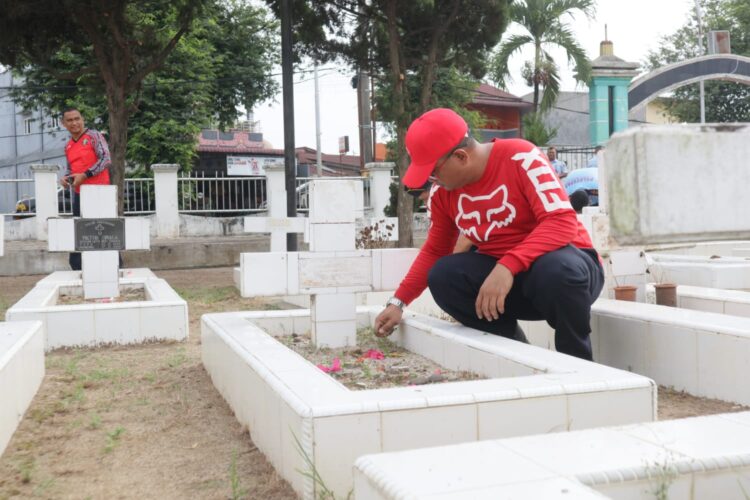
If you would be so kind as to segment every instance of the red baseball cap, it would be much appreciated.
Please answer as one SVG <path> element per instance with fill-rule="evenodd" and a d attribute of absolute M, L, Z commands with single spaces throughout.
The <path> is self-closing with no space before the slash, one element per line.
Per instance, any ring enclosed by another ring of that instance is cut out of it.
<path fill-rule="evenodd" d="M 433 170 L 437 161 L 456 147 L 467 134 L 469 129 L 464 119 L 452 110 L 444 108 L 436 108 L 425 113 L 411 123 L 407 131 L 405 141 L 406 147 L 411 159 L 411 162 L 403 178 L 403 182 L 407 187 L 414 188 L 420 187 L 425 184 Z"/>

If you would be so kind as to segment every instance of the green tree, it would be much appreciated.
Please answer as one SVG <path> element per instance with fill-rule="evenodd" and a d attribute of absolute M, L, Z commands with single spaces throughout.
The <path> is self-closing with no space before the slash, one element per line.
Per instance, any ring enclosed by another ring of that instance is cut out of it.
<path fill-rule="evenodd" d="M 534 49 L 534 60 L 526 62 L 521 76 L 534 89 L 533 108 L 536 112 L 550 109 L 554 104 L 559 93 L 560 85 L 559 69 L 548 49 L 558 47 L 564 50 L 570 63 L 574 65 L 576 81 L 587 82 L 590 72 L 590 62 L 583 47 L 579 44 L 570 28 L 563 20 L 567 17 L 573 18 L 577 10 L 590 18 L 594 15 L 595 4 L 594 0 L 525 0 L 512 4 L 510 12 L 511 20 L 525 31 L 521 34 L 512 34 L 502 42 L 492 61 L 492 77 L 501 87 L 505 87 L 510 76 L 509 63 L 514 54 L 525 46 L 532 45 Z M 544 89 L 541 104 L 539 98 L 540 88 Z"/>
<path fill-rule="evenodd" d="M 107 131 L 113 163 L 111 171 L 114 183 L 120 186 L 119 210 L 122 210 L 122 186 L 126 161 L 140 166 L 167 161 L 189 166 L 194 156 L 196 135 L 202 126 L 218 122 L 222 127 L 235 121 L 239 103 L 249 108 L 274 94 L 276 87 L 269 73 L 276 60 L 275 21 L 268 18 L 263 10 L 238 1 L 206 0 L 167 0 L 95 2 L 91 0 L 19 2 L 0 0 L 0 62 L 9 66 L 28 83 L 15 94 L 20 103 L 28 107 L 41 106 L 55 112 L 68 105 L 79 106 L 91 125 Z"/>
<path fill-rule="evenodd" d="M 750 4 L 745 0 L 702 0 L 704 33 L 710 30 L 729 30 L 733 54 L 750 56 Z M 706 122 L 750 122 L 750 86 L 730 81 L 710 80 L 704 82 Z M 697 18 L 694 11 L 685 25 L 672 34 L 662 38 L 657 49 L 648 53 L 646 65 L 651 70 L 673 63 L 700 56 L 702 51 L 698 46 L 698 29 Z M 700 122 L 699 84 L 695 83 L 675 89 L 671 98 L 663 99 L 667 112 L 682 122 Z"/>
<path fill-rule="evenodd" d="M 375 78 L 376 91 L 379 96 L 377 110 L 379 120 L 390 122 L 396 139 L 396 160 L 400 177 L 405 173 L 408 163 L 404 140 L 409 123 L 426 110 L 443 105 L 460 106 L 468 101 L 457 103 L 445 96 L 455 94 L 451 80 L 472 78 L 474 82 L 484 75 L 490 50 L 497 44 L 507 24 L 509 0 L 418 0 L 407 2 L 395 0 L 295 0 L 293 4 L 297 55 L 310 55 L 317 60 L 341 58 L 354 68 L 368 70 Z M 399 245 L 412 246 L 412 204 L 408 193 L 398 190 Z M 275 11 L 279 11 L 279 0 L 266 0 Z"/>
<path fill-rule="evenodd" d="M 18 2 L 14 0 L 0 0 L 0 62 L 15 69 L 33 65 L 45 67 L 58 79 L 100 84 L 106 94 L 113 183 L 121 187 L 123 183 L 129 118 L 136 108 L 145 78 L 161 66 L 183 36 L 188 32 L 193 20 L 201 11 L 206 0 L 153 0 L 140 2 L 121 0 L 102 2 L 91 0 L 40 0 L 32 2 Z M 52 65 L 50 61 L 71 63 L 66 71 Z M 122 189 L 119 189 L 118 209 L 121 213 L 123 204 Z"/>

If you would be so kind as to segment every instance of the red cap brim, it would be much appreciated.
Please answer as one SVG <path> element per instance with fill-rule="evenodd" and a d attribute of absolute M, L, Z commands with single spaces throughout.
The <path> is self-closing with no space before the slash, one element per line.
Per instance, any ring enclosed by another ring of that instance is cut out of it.
<path fill-rule="evenodd" d="M 427 181 L 434 168 L 435 163 L 418 165 L 414 163 L 411 163 L 408 168 L 402 180 L 404 185 L 410 188 L 418 188 L 423 186 Z"/>

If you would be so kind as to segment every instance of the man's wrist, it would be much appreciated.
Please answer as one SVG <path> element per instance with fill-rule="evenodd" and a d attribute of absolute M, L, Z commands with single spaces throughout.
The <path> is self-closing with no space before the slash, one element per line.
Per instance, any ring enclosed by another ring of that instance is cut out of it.
<path fill-rule="evenodd" d="M 92 174 L 91 170 L 86 170 L 84 173 L 86 177 L 87 178 L 91 178 L 93 176 L 93 172 Z"/>
<path fill-rule="evenodd" d="M 389 298 L 387 302 L 386 301 L 386 306 L 391 305 L 393 305 L 397 307 L 403 311 L 403 310 L 406 305 L 404 302 L 394 296 L 394 297 Z"/>

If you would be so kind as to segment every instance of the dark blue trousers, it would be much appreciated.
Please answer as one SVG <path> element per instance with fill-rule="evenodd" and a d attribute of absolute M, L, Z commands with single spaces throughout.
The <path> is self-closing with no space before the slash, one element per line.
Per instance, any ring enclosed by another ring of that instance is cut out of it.
<path fill-rule="evenodd" d="M 439 259 L 430 271 L 428 281 L 430 290 L 437 305 L 463 325 L 486 332 L 512 338 L 518 338 L 518 320 L 545 320 L 555 331 L 555 344 L 557 351 L 592 361 L 592 353 L 590 339 L 590 306 L 598 297 L 604 284 L 604 273 L 595 251 L 578 249 L 571 244 L 539 257 L 528 270 L 515 276 L 512 288 L 505 300 L 505 313 L 496 320 L 479 319 L 476 314 L 475 303 L 480 288 L 497 263 L 496 258 L 475 252 L 453 254 Z"/>

